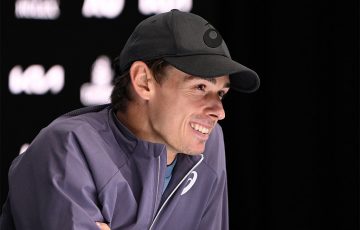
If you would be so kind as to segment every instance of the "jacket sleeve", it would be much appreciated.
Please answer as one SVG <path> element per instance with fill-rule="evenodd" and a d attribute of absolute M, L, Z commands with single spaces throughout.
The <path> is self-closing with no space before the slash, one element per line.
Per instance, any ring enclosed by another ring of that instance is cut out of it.
<path fill-rule="evenodd" d="M 33 142 L 28 149 L 23 155 L 21 160 L 12 165 L 9 171 L 9 204 L 16 229 L 46 229 L 59 230 L 67 229 L 86 230 L 99 229 L 95 223 L 95 221 L 105 222 L 98 207 L 97 194 L 96 187 L 93 182 L 91 173 L 87 165 L 86 159 L 77 143 L 76 137 L 70 132 L 56 131 L 45 131 L 43 130 Z"/>
<path fill-rule="evenodd" d="M 212 194 L 207 202 L 207 206 L 205 211 L 202 216 L 199 228 L 199 230 L 229 230 L 228 200 L 227 181 L 225 150 L 222 129 L 218 124 L 216 127 L 215 133 L 208 142 L 209 143 L 206 148 L 206 152 L 207 156 L 206 163 L 212 167 L 217 173 L 217 178 L 215 183 L 212 187 Z"/>

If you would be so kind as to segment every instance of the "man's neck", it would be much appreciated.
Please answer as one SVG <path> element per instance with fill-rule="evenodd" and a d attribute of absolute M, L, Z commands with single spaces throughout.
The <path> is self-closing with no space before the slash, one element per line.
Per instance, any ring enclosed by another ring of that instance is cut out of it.
<path fill-rule="evenodd" d="M 176 159 L 177 153 L 173 153 L 168 151 L 167 154 L 167 165 L 169 165 Z"/>
<path fill-rule="evenodd" d="M 137 109 L 132 106 L 128 106 L 128 108 L 124 111 L 117 111 L 116 114 L 117 119 L 131 131 L 134 135 L 140 139 L 152 142 L 156 142 L 152 137 L 151 139 L 151 135 L 148 130 L 150 130 L 149 125 L 147 121 L 146 112 L 141 110 L 142 109 Z"/>

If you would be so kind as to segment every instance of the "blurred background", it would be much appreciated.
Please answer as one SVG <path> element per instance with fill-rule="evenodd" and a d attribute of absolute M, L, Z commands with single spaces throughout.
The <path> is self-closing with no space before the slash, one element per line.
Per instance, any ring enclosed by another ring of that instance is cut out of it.
<path fill-rule="evenodd" d="M 72 1 L 50 0 L 1 0 L 0 23 L 0 118 L 1 122 L 0 151 L 0 206 L 5 201 L 7 194 L 7 173 L 12 160 L 24 150 L 41 129 L 58 116 L 71 110 L 88 105 L 107 103 L 112 85 L 111 60 L 117 56 L 134 28 L 141 20 L 153 14 L 176 8 L 201 15 L 217 28 L 226 42 L 234 59 L 256 71 L 261 79 L 261 88 L 254 94 L 231 92 L 224 102 L 227 118 L 221 122 L 224 131 L 228 166 L 230 217 L 230 229 L 286 229 L 297 230 L 320 229 L 359 229 L 359 1 L 320 1 L 208 0 L 97 0 Z"/>

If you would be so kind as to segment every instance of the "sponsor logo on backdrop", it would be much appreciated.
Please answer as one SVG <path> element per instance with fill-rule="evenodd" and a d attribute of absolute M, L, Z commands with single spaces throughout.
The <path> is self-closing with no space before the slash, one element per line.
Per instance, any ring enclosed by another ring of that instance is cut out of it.
<path fill-rule="evenodd" d="M 56 20 L 60 15 L 60 0 L 16 0 L 15 5 L 15 14 L 16 18 L 46 20 Z M 123 11 L 125 4 L 125 0 L 84 0 L 82 7 L 82 15 L 88 18 L 92 17 L 99 18 L 106 18 L 110 19 L 118 17 Z M 138 4 L 140 13 L 147 15 L 161 13 L 175 8 L 184 11 L 190 12 L 193 4 L 191 0 L 138 0 Z"/>
<path fill-rule="evenodd" d="M 16 0 L 15 5 L 15 14 L 16 18 L 34 19 L 47 20 L 53 20 L 58 18 L 60 14 L 59 3 L 59 1 L 55 0 Z"/>
<path fill-rule="evenodd" d="M 31 95 L 31 94 L 40 95 L 45 94 L 49 91 L 53 94 L 58 94 L 62 90 L 64 86 L 65 76 L 65 72 L 63 67 L 59 65 L 52 66 L 46 73 L 43 66 L 39 65 L 32 65 L 27 68 L 24 71 L 21 66 L 17 65 L 10 70 L 9 77 L 9 89 L 12 94 L 18 94 L 23 93 Z"/>
<path fill-rule="evenodd" d="M 110 18 L 108 19 L 114 18 L 120 15 L 124 7 L 124 1 L 126 0 L 85 0 L 83 4 L 82 11 L 82 15 L 85 17 Z"/>
<path fill-rule="evenodd" d="M 177 9 L 188 12 L 192 9 L 192 0 L 139 0 L 138 4 L 140 12 L 145 15 L 154 14 L 160 13 L 168 11 L 172 9 Z"/>
<path fill-rule="evenodd" d="M 112 84 L 113 76 L 113 71 L 111 67 L 111 63 L 110 59 L 106 56 L 101 56 L 97 58 L 92 67 L 91 76 L 91 82 L 85 83 L 81 86 L 80 91 L 80 100 L 82 104 L 86 106 L 91 105 L 96 105 L 108 103 L 110 102 L 110 97 L 113 86 Z"/>

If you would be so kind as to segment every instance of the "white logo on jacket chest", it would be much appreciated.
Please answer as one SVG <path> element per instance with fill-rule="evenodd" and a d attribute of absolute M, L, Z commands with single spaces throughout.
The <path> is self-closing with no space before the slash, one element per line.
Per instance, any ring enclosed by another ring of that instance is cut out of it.
<path fill-rule="evenodd" d="M 183 195 L 189 191 L 193 186 L 195 183 L 197 179 L 198 174 L 197 173 L 196 171 L 192 171 L 187 180 L 186 185 L 182 191 L 181 195 Z"/>

